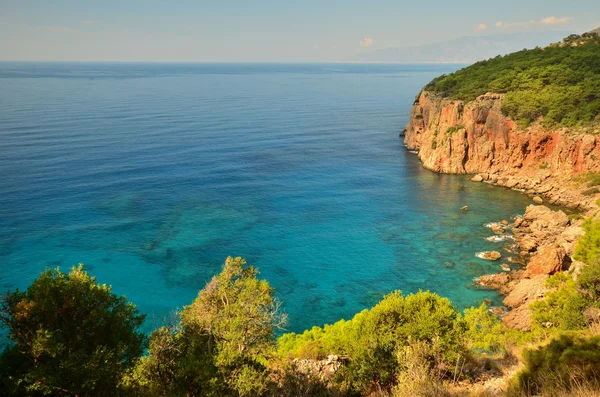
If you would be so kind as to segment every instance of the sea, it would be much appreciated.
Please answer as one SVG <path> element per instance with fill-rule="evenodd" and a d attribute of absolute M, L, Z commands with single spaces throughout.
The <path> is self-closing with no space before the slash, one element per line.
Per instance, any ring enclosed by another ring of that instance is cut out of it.
<path fill-rule="evenodd" d="M 471 181 L 468 176 L 442 175 L 423 169 L 416 155 L 407 151 L 399 135 L 408 121 L 410 108 L 421 88 L 436 76 L 459 69 L 462 65 L 293 64 L 9 63 L 0 63 L 0 292 L 26 288 L 43 270 L 57 268 L 66 271 L 82 262 L 99 283 L 111 285 L 115 294 L 124 295 L 148 316 L 146 332 L 192 302 L 211 277 L 219 272 L 227 256 L 240 256 L 259 269 L 260 277 L 269 281 L 289 318 L 288 331 L 298 331 L 347 318 L 375 304 L 395 289 L 408 294 L 428 289 L 450 299 L 460 310 L 488 299 L 498 304 L 498 293 L 474 287 L 473 278 L 500 271 L 500 263 L 510 263 L 510 235 L 503 241 L 492 241 L 488 224 L 521 214 L 530 201 L 522 193 Z M 489 250 L 500 250 L 505 257 L 496 263 L 482 260 L 476 254 Z"/>

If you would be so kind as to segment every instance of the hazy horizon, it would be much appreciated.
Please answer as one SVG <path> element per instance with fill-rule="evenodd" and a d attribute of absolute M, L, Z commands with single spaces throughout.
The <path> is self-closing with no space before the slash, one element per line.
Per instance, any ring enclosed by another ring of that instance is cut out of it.
<path fill-rule="evenodd" d="M 0 5 L 0 61 L 118 62 L 221 63 L 334 63 L 345 62 L 381 50 L 429 45 L 465 37 L 486 38 L 513 33 L 550 33 L 560 31 L 581 33 L 600 26 L 600 12 L 594 11 L 596 4 L 591 0 L 578 1 L 578 6 L 551 1 L 533 0 L 525 2 L 510 1 L 495 5 L 481 4 L 473 0 L 455 4 L 433 0 L 424 11 L 421 4 L 380 0 L 367 3 L 353 0 L 344 2 L 308 0 L 304 2 L 287 4 L 270 0 L 261 0 L 249 4 L 240 0 L 217 3 L 202 1 L 196 3 L 184 2 L 174 5 L 155 0 L 122 2 L 111 0 L 100 3 L 85 4 L 72 0 L 60 0 L 50 3 L 37 0 L 27 3 L 10 0 Z"/>

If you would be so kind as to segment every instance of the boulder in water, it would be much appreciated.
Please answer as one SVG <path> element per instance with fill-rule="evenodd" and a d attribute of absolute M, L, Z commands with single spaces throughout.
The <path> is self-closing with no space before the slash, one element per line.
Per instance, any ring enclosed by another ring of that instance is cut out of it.
<path fill-rule="evenodd" d="M 478 256 L 482 259 L 493 261 L 494 261 L 498 260 L 502 258 L 502 256 L 499 252 L 495 251 L 486 251 L 488 252 L 484 252 L 479 255 Z"/>

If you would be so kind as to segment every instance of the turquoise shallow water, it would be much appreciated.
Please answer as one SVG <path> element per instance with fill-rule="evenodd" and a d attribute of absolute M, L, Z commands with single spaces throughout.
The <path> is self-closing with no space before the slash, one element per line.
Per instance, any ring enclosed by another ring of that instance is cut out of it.
<path fill-rule="evenodd" d="M 64 270 L 82 261 L 99 281 L 111 285 L 152 316 L 160 317 L 190 302 L 228 255 L 244 256 L 272 283 L 290 316 L 290 331 L 347 318 L 378 301 L 384 294 L 399 288 L 407 293 L 427 288 L 448 297 L 461 308 L 497 297 L 495 293 L 472 288 L 473 277 L 498 270 L 500 265 L 477 259 L 476 252 L 503 247 L 484 239 L 492 233 L 483 225 L 522 213 L 529 200 L 518 193 L 471 182 L 466 177 L 435 174 L 422 169 L 416 156 L 406 151 L 397 135 L 406 123 L 415 94 L 433 77 L 457 68 L 449 65 L 187 65 L 118 64 L 0 64 L 0 290 L 26 287 L 44 268 L 60 266 Z M 468 204 L 470 212 L 459 210 Z"/>

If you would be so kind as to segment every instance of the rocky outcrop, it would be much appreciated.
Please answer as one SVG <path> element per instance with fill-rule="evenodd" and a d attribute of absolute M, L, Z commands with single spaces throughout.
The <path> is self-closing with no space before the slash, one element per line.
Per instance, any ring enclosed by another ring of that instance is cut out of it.
<path fill-rule="evenodd" d="M 523 216 L 516 219 L 514 223 L 513 232 L 522 256 L 531 255 L 531 262 L 537 265 L 543 262 L 548 262 L 552 257 L 564 265 L 568 265 L 569 258 L 574 252 L 577 241 L 584 233 L 582 220 L 575 220 L 571 221 L 563 211 L 554 211 L 545 206 L 529 205 Z M 556 268 L 553 272 L 560 270 L 559 264 L 555 262 Z M 547 260 L 542 260 L 543 256 Z M 540 259 L 536 259 L 538 255 Z"/>
<path fill-rule="evenodd" d="M 502 320 L 505 325 L 510 328 L 516 329 L 522 331 L 529 331 L 531 328 L 531 312 L 528 305 L 522 305 L 512 310 L 504 316 Z"/>
<path fill-rule="evenodd" d="M 321 360 L 309 359 L 297 359 L 293 361 L 294 368 L 296 372 L 318 379 L 324 382 L 329 382 L 340 369 L 348 357 L 341 357 L 334 355 L 330 355 L 325 359 Z"/>
<path fill-rule="evenodd" d="M 495 261 L 500 259 L 503 257 L 502 256 L 499 252 L 495 251 L 491 251 L 487 252 L 483 252 L 477 255 L 480 257 L 480 258 L 491 261 Z"/>
<path fill-rule="evenodd" d="M 474 281 L 481 287 L 499 290 L 501 294 L 506 295 L 502 303 L 512 310 L 502 316 L 504 324 L 510 327 L 521 330 L 529 330 L 531 326 L 531 312 L 529 308 L 530 304 L 536 300 L 542 299 L 547 291 L 546 280 L 549 276 L 557 272 L 570 269 L 575 276 L 581 267 L 581 263 L 573 262 L 571 258 L 574 252 L 577 241 L 584 233 L 581 220 L 575 220 L 571 221 L 563 211 L 554 211 L 544 206 L 530 205 L 522 216 L 516 218 L 512 229 L 516 245 L 520 251 L 520 255 L 527 263 L 525 268 L 502 273 L 482 276 Z M 495 223 L 487 226 L 501 225 L 502 223 Z"/>
<path fill-rule="evenodd" d="M 405 145 L 411 150 L 417 151 L 424 167 L 436 172 L 460 174 L 477 174 L 473 180 L 487 182 L 525 191 L 541 203 L 545 200 L 552 204 L 584 208 L 589 208 L 596 198 L 581 193 L 580 189 L 571 185 L 572 176 L 582 173 L 600 169 L 600 138 L 593 134 L 562 128 L 550 132 L 537 125 L 524 131 L 512 120 L 502 113 L 501 106 L 504 94 L 486 94 L 469 103 L 442 97 L 431 92 L 423 91 L 415 102 L 411 112 L 411 117 L 404 134 Z"/>
<path fill-rule="evenodd" d="M 504 305 L 514 309 L 530 303 L 543 296 L 546 289 L 545 284 L 548 275 L 539 275 L 531 279 L 527 278 L 521 279 L 514 287 L 511 292 L 507 295 L 503 301 Z"/>
<path fill-rule="evenodd" d="M 566 259 L 566 253 L 564 248 L 560 246 L 544 246 L 529 263 L 527 266 L 526 272 L 524 273 L 525 277 L 532 277 L 540 275 L 551 275 L 562 270 Z"/>
<path fill-rule="evenodd" d="M 485 275 L 475 279 L 475 283 L 485 288 L 500 290 L 501 289 L 510 282 L 510 277 L 508 273 L 501 273 L 497 274 Z"/>

